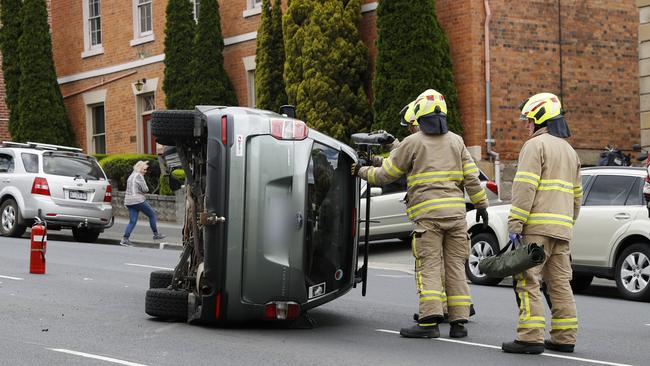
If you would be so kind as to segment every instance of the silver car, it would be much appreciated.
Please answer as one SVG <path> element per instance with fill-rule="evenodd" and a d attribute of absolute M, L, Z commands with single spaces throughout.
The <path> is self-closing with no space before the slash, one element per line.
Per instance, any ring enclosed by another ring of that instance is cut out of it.
<path fill-rule="evenodd" d="M 2 236 L 21 237 L 37 216 L 46 221 L 49 230 L 71 229 L 76 241 L 93 242 L 106 227 L 112 224 L 112 189 L 106 176 L 94 157 L 83 154 L 81 149 L 47 144 L 3 142 L 0 146 L 0 232 Z"/>

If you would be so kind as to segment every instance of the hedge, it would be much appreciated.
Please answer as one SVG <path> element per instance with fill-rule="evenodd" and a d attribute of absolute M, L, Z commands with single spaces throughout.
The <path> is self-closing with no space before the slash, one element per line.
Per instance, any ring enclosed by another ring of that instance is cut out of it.
<path fill-rule="evenodd" d="M 149 193 L 154 193 L 154 190 L 159 187 L 159 182 L 160 170 L 156 155 L 140 154 L 112 154 L 101 160 L 100 164 L 113 184 L 117 184 L 117 189 L 123 192 L 126 188 L 126 182 L 128 178 L 133 171 L 134 164 L 141 160 L 149 161 L 149 169 L 145 175 L 145 180 L 149 188 Z"/>

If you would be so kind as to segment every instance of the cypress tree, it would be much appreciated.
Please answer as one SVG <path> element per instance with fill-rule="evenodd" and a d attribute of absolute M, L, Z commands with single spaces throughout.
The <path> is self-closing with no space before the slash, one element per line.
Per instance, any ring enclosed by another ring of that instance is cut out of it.
<path fill-rule="evenodd" d="M 65 108 L 57 80 L 53 59 L 51 40 L 47 9 L 45 0 L 24 0 L 21 11 L 22 17 L 22 33 L 19 40 L 20 66 L 20 82 L 18 108 L 19 119 L 12 133 L 12 139 L 19 142 L 30 141 L 72 146 L 76 146 L 74 135 Z"/>
<path fill-rule="evenodd" d="M 165 64 L 163 88 L 166 99 L 166 107 L 170 109 L 191 109 L 195 106 L 192 103 L 192 73 L 191 64 L 195 25 L 192 12 L 192 3 L 188 0 L 169 0 L 166 11 L 165 43 L 164 41 L 165 55 L 164 65 Z"/>
<path fill-rule="evenodd" d="M 298 93 L 303 77 L 303 67 L 304 59 L 302 51 L 303 51 L 305 29 L 311 21 L 311 15 L 317 5 L 317 0 L 291 0 L 288 4 L 287 10 L 283 17 L 283 29 L 286 61 L 285 59 L 284 77 L 287 95 L 289 104 L 297 105 L 297 99 Z"/>
<path fill-rule="evenodd" d="M 2 64 L 2 70 L 4 75 L 4 79 L 6 95 L 6 102 L 10 113 L 8 127 L 11 134 L 14 134 L 15 125 L 18 115 L 18 102 L 20 79 L 20 59 L 18 49 L 18 42 L 22 32 L 21 25 L 21 16 L 20 12 L 22 5 L 22 0 L 0 0 L 0 21 L 2 24 L 0 31 L 0 48 L 3 57 Z"/>
<path fill-rule="evenodd" d="M 256 103 L 258 108 L 274 111 L 278 111 L 279 107 L 287 103 L 287 99 L 283 75 L 284 67 L 284 46 L 282 24 L 282 17 L 280 0 L 276 0 L 275 5 L 271 8 L 270 0 L 263 0 L 261 20 L 258 30 L 256 57 L 255 83 L 256 95 Z"/>
<path fill-rule="evenodd" d="M 193 105 L 238 105 L 233 86 L 225 71 L 223 54 L 224 44 L 221 30 L 218 0 L 201 0 L 198 23 L 194 43 L 192 66 L 194 73 L 192 89 Z"/>
<path fill-rule="evenodd" d="M 373 83 L 374 97 L 373 106 L 375 117 L 373 129 L 384 129 L 400 137 L 404 136 L 409 132 L 399 126 L 399 111 L 423 91 L 429 88 L 435 89 L 445 96 L 448 109 L 447 118 L 450 130 L 462 134 L 462 128 L 458 111 L 456 87 L 454 83 L 452 65 L 448 40 L 436 18 L 434 0 L 380 0 L 377 9 L 377 56 Z"/>
<path fill-rule="evenodd" d="M 342 141 L 348 141 L 351 134 L 368 128 L 372 119 L 370 109 L 363 85 L 367 74 L 367 49 L 360 39 L 357 24 L 360 18 L 361 0 L 335 0 L 314 4 L 309 20 L 302 25 L 303 30 L 302 37 L 297 43 L 302 42 L 302 76 L 297 82 L 298 86 L 292 85 L 297 92 L 295 96 L 297 115 L 316 129 Z"/>

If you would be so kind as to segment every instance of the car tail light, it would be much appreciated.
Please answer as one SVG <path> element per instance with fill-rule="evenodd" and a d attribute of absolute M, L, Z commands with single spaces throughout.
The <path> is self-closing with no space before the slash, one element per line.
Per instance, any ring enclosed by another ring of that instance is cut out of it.
<path fill-rule="evenodd" d="M 306 138 L 308 133 L 308 129 L 307 125 L 303 122 L 298 120 L 282 120 L 276 119 L 271 121 L 271 135 L 277 139 L 284 140 L 302 140 Z"/>
<path fill-rule="evenodd" d="M 34 180 L 32 187 L 31 193 L 34 194 L 38 194 L 48 196 L 50 196 L 50 192 L 48 183 L 46 178 L 38 177 L 37 176 Z"/>
<path fill-rule="evenodd" d="M 498 194 L 498 187 L 496 183 L 494 181 L 488 180 L 486 184 L 486 187 L 495 194 L 499 195 Z"/>
<path fill-rule="evenodd" d="M 220 319 L 221 311 L 221 293 L 217 293 L 216 299 L 215 310 L 215 316 L 218 321 Z"/>
<path fill-rule="evenodd" d="M 298 303 L 294 302 L 275 301 L 265 304 L 265 311 L 264 320 L 292 320 L 296 318 L 300 315 L 300 306 Z"/>
<path fill-rule="evenodd" d="M 106 202 L 110 203 L 112 200 L 112 188 L 110 184 L 108 185 L 107 185 L 103 201 Z"/>
<path fill-rule="evenodd" d="M 227 123 L 228 123 L 226 114 L 221 119 L 221 140 L 223 145 L 226 146 L 228 145 L 228 136 Z"/>

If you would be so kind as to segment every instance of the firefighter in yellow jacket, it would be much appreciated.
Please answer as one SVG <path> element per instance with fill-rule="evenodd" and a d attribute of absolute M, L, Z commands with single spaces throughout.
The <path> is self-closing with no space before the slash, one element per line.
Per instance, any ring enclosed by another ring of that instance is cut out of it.
<path fill-rule="evenodd" d="M 579 157 L 565 138 L 570 136 L 569 128 L 563 116 L 559 97 L 549 93 L 541 93 L 528 98 L 521 106 L 521 119 L 526 120 L 531 137 L 522 148 L 512 189 L 512 205 L 508 222 L 510 239 L 518 243 L 536 243 L 544 246 L 546 262 L 514 276 L 516 292 L 519 298 L 519 316 L 516 341 L 503 343 L 502 348 L 504 352 L 538 354 L 547 349 L 563 352 L 573 352 L 575 343 L 578 324 L 575 302 L 569 282 L 572 277 L 569 243 L 572 237 L 572 228 L 578 216 L 582 194 Z M 539 285 L 540 275 L 546 284 L 551 303 L 550 339 L 545 341 L 545 313 Z"/>
<path fill-rule="evenodd" d="M 487 194 L 480 185 L 477 168 L 460 136 L 448 131 L 446 119 L 447 108 L 443 95 L 429 88 L 407 107 L 402 116 L 402 124 L 408 126 L 413 133 L 404 139 L 383 162 L 382 167 L 360 167 L 354 164 L 352 173 L 368 181 L 369 185 L 384 185 L 396 180 L 403 175 L 407 175 L 407 215 L 415 224 L 411 247 L 415 258 L 415 277 L 419 300 L 419 318 L 417 324 L 409 328 L 402 328 L 400 334 L 405 337 L 416 338 L 434 338 L 440 335 L 438 325 L 443 319 L 443 303 L 446 299 L 449 309 L 450 337 L 460 338 L 467 336 L 467 331 L 463 324 L 467 322 L 471 300 L 465 274 L 464 266 L 469 254 L 469 247 L 465 217 L 465 202 L 463 188 L 467 190 L 471 200 L 478 209 L 477 214 L 487 223 Z M 441 283 L 441 269 L 444 264 L 446 286 Z"/>

